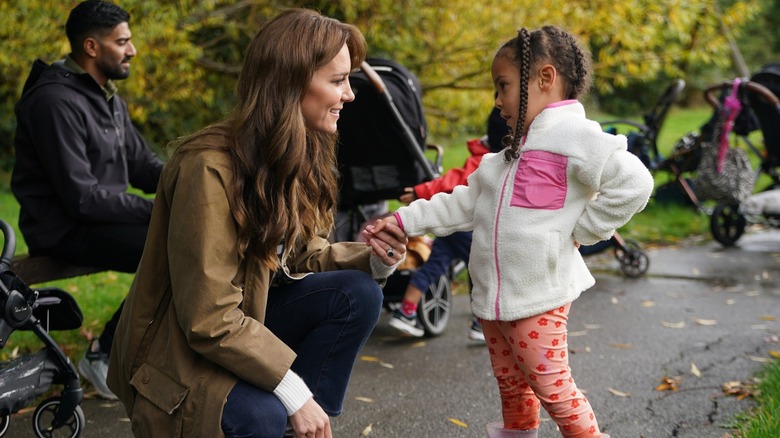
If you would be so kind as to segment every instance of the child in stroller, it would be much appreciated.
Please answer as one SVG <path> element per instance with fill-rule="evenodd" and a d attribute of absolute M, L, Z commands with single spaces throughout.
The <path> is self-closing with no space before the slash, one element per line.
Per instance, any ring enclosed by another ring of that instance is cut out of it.
<path fill-rule="evenodd" d="M 64 388 L 60 394 L 42 401 L 33 413 L 33 428 L 36 437 L 51 437 L 56 430 L 57 436 L 79 437 L 85 425 L 85 417 L 80 405 L 83 396 L 78 374 L 72 363 L 49 334 L 47 330 L 68 330 L 80 327 L 83 319 L 80 309 L 73 298 L 64 291 L 53 288 L 34 290 L 29 288 L 10 268 L 16 244 L 14 231 L 7 222 L 0 220 L 4 241 L 0 262 L 0 349 L 4 348 L 11 334 L 17 330 L 31 330 L 46 346 L 36 353 L 23 356 L 0 364 L 0 437 L 5 434 L 10 424 L 11 414 L 15 413 L 48 391 L 52 384 L 62 384 Z"/>

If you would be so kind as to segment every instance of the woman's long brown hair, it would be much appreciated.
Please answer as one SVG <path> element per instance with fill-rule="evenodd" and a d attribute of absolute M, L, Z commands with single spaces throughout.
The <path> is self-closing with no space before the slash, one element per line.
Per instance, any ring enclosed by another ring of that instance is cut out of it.
<path fill-rule="evenodd" d="M 277 245 L 286 241 L 288 250 L 331 227 L 338 194 L 338 173 L 336 165 L 337 135 L 307 130 L 300 106 L 315 71 L 329 63 L 346 43 L 349 50 L 352 68 L 356 69 L 365 57 L 366 50 L 364 37 L 357 28 L 307 9 L 290 9 L 280 14 L 263 26 L 248 46 L 237 88 L 237 105 L 225 120 L 204 129 L 184 140 L 176 153 L 203 147 L 197 140 L 205 136 L 218 135 L 226 138 L 233 169 L 233 182 L 227 189 L 233 216 L 238 228 L 238 248 L 240 252 L 255 255 L 266 267 L 278 269 Z"/>

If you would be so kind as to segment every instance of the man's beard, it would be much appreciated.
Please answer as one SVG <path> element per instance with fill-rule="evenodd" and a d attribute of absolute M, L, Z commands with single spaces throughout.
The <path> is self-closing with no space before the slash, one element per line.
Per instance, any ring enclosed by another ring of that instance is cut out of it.
<path fill-rule="evenodd" d="M 125 79 L 129 76 L 130 72 L 130 68 L 123 68 L 121 64 L 130 61 L 130 58 L 124 58 L 122 62 L 116 65 L 108 65 L 104 63 L 100 63 L 98 66 L 103 74 L 109 79 L 114 80 L 121 80 Z"/>

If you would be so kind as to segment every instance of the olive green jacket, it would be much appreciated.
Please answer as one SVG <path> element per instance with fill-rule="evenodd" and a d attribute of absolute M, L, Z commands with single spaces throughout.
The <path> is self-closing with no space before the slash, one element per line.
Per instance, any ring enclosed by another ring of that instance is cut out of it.
<path fill-rule="evenodd" d="M 131 420 L 133 435 L 140 437 L 222 437 L 221 422 L 223 404 L 238 378 L 271 392 L 277 386 L 295 359 L 295 353 L 263 325 L 272 272 L 253 257 L 245 258 L 238 252 L 236 227 L 225 190 L 233 179 L 228 154 L 221 150 L 205 149 L 186 154 L 182 160 L 171 160 L 165 167 L 159 184 L 144 253 L 121 315 L 111 351 L 108 378 L 108 386 L 122 401 Z M 283 260 L 284 271 L 293 277 L 301 273 L 356 268 L 370 273 L 370 248 L 360 243 L 329 243 L 323 238 L 318 238 L 295 250 L 289 260 Z M 219 143 L 220 137 L 212 137 L 209 141 Z"/>

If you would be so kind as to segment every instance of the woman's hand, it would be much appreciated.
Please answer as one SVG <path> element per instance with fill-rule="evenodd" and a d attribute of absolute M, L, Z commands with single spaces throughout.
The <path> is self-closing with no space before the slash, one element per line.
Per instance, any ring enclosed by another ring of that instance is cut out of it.
<path fill-rule="evenodd" d="M 290 423 L 295 433 L 295 438 L 332 438 L 329 417 L 316 402 L 311 398 L 300 409 L 290 416 Z"/>
<path fill-rule="evenodd" d="M 371 246 L 374 254 L 382 259 L 383 263 L 387 266 L 395 265 L 398 261 L 402 260 L 405 255 L 408 239 L 403 231 L 398 225 L 397 221 L 394 215 L 392 215 L 382 219 L 378 219 L 374 224 L 368 224 L 361 233 L 365 239 L 367 245 Z"/>

